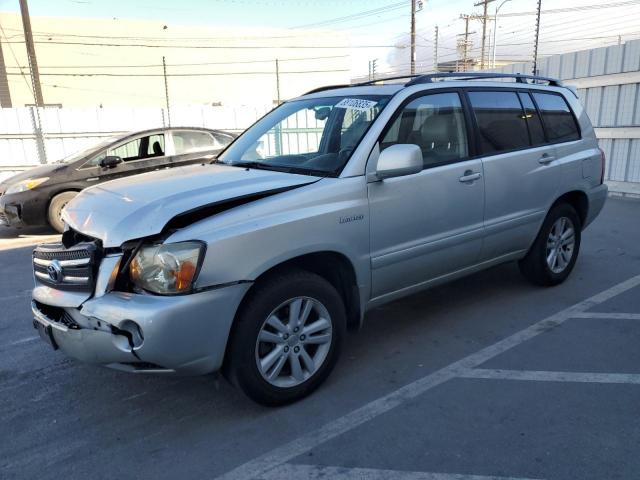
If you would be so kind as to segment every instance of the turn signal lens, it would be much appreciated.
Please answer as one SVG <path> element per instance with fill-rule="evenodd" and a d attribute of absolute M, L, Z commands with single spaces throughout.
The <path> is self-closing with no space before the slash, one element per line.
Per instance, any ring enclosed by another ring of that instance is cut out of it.
<path fill-rule="evenodd" d="M 120 267 L 122 257 L 120 257 L 116 263 L 113 270 L 112 271 L 109 278 L 106 291 L 108 292 L 112 291 L 115 285 Z"/>

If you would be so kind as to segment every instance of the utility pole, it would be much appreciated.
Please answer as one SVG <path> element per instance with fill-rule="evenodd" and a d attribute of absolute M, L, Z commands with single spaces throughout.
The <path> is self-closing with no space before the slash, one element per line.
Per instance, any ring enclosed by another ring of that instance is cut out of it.
<path fill-rule="evenodd" d="M 540 27 L 541 5 L 542 0 L 538 0 L 537 5 L 536 23 L 535 30 L 534 50 L 533 59 L 533 75 L 537 75 L 537 63 L 538 51 L 539 37 Z"/>
<path fill-rule="evenodd" d="M 4 60 L 1 43 L 0 39 L 0 108 L 11 108 L 12 105 L 9 87 L 6 69 L 6 66 Z"/>
<path fill-rule="evenodd" d="M 163 55 L 162 59 L 163 67 L 163 71 L 165 90 L 165 95 L 167 114 L 168 124 L 169 128 L 171 126 L 170 107 L 168 84 L 166 65 L 165 57 Z"/>
<path fill-rule="evenodd" d="M 279 64 L 279 60 L 275 58 L 275 68 L 276 80 L 277 100 L 277 105 L 280 105 L 281 101 L 280 90 L 280 81 Z"/>
<path fill-rule="evenodd" d="M 458 39 L 457 46 L 459 53 L 462 53 L 463 60 L 462 71 L 467 71 L 468 63 L 468 54 L 470 43 L 469 39 L 469 35 L 476 32 L 469 32 L 469 22 L 473 17 L 469 15 L 460 15 L 460 18 L 465 21 L 465 30 L 464 34 L 459 34 L 458 37 L 463 36 L 463 39 Z M 461 70 L 458 67 L 457 70 Z"/>
<path fill-rule="evenodd" d="M 434 72 L 438 72 L 439 71 L 438 66 L 438 47 L 439 33 L 439 29 L 437 25 L 435 26 L 434 47 Z"/>
<path fill-rule="evenodd" d="M 416 4 L 416 0 L 411 0 L 411 42 L 410 53 L 411 57 L 410 62 L 410 74 L 413 75 L 415 74 L 416 52 L 416 28 L 415 24 Z"/>
<path fill-rule="evenodd" d="M 483 69 L 485 68 L 485 64 L 486 54 L 485 50 L 486 46 L 486 40 L 488 17 L 488 4 L 496 0 L 482 0 L 474 4 L 474 6 L 483 6 L 483 13 L 480 18 L 483 26 L 482 33 L 481 51 L 480 68 Z"/>
<path fill-rule="evenodd" d="M 377 58 L 369 61 L 369 80 L 375 80 L 377 71 Z"/>
<path fill-rule="evenodd" d="M 19 0 L 21 12 L 24 33 L 29 65 L 33 91 L 36 107 L 43 107 L 44 104 L 39 75 L 31 27 L 27 0 Z"/>

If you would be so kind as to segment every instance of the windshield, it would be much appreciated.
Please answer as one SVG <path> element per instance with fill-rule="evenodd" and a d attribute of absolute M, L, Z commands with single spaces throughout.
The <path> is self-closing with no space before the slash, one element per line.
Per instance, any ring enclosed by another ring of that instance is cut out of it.
<path fill-rule="evenodd" d="M 268 114 L 241 135 L 218 159 L 222 163 L 234 165 L 287 171 L 317 175 L 337 173 L 342 169 L 368 129 L 389 100 L 391 96 L 375 95 L 356 95 L 348 97 L 343 96 L 307 99 L 287 102 Z"/>
<path fill-rule="evenodd" d="M 120 137 L 113 136 L 102 140 L 98 143 L 88 148 L 83 149 L 75 152 L 65 157 L 58 161 L 58 163 L 72 163 L 76 161 L 84 158 L 91 155 L 104 148 L 111 144 L 120 138 Z"/>

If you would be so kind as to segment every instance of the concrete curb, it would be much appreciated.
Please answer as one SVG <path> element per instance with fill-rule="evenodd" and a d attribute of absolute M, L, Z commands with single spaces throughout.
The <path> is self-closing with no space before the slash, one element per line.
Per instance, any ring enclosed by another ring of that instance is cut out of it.
<path fill-rule="evenodd" d="M 609 188 L 609 195 L 613 197 L 619 197 L 636 198 L 640 199 L 640 183 L 632 182 L 609 181 L 605 181 L 605 182 Z"/>

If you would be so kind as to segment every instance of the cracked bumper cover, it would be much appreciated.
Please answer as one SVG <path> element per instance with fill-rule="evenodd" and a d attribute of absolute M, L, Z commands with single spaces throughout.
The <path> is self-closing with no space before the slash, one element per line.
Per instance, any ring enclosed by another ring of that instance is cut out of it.
<path fill-rule="evenodd" d="M 215 371 L 221 367 L 231 326 L 237 309 L 250 284 L 243 283 L 193 294 L 177 296 L 158 296 L 113 292 L 86 301 L 79 308 L 64 307 L 69 314 L 79 320 L 80 328 L 70 328 L 47 317 L 34 302 L 32 308 L 35 320 L 51 328 L 53 338 L 58 347 L 68 355 L 84 362 L 104 365 L 113 368 L 138 372 L 153 371 L 175 372 L 181 374 L 203 374 Z M 119 328 L 128 321 L 134 321 L 141 329 L 143 340 L 133 350 L 125 337 L 109 331 L 110 325 Z M 137 368 L 130 364 L 139 362 L 156 365 L 158 368 Z M 38 299 L 38 289 L 34 289 L 34 300 L 48 305 L 47 298 Z M 96 329 L 85 325 L 95 325 L 98 320 L 104 328 Z"/>

